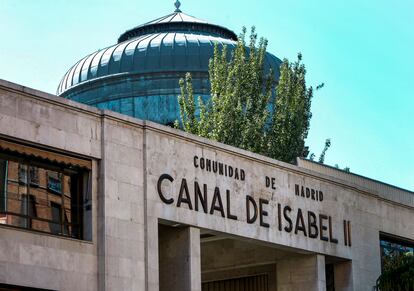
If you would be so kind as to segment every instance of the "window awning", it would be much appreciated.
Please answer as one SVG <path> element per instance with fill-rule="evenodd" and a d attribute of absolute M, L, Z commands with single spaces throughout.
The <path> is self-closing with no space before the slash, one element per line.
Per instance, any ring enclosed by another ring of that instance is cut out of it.
<path fill-rule="evenodd" d="M 0 139 L 0 149 L 19 153 L 20 154 L 28 156 L 33 156 L 42 159 L 61 164 L 75 166 L 88 169 L 90 170 L 92 168 L 92 164 L 90 160 L 83 159 L 74 157 L 37 148 L 16 143 Z"/>

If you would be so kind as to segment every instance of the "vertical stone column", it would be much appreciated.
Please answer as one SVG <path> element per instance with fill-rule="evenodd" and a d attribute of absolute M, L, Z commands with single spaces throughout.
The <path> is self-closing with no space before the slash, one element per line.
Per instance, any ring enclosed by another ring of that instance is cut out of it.
<path fill-rule="evenodd" d="M 152 216 L 148 216 L 146 224 L 147 225 L 146 230 L 146 264 L 147 276 L 146 281 L 147 279 L 146 286 L 146 291 L 157 291 L 161 290 L 159 283 L 159 238 L 158 219 Z"/>
<path fill-rule="evenodd" d="M 201 291 L 201 269 L 200 246 L 200 233 L 199 229 L 192 227 L 176 228 L 159 225 L 159 282 L 160 290 L 177 291 Z"/>
<path fill-rule="evenodd" d="M 300 290 L 317 291 L 326 291 L 325 258 L 323 255 L 304 255 L 289 259 L 283 260 L 277 262 L 277 290 L 290 291 Z"/>
<path fill-rule="evenodd" d="M 145 231 L 143 172 L 143 130 L 137 126 L 123 124 L 119 121 L 110 117 L 110 111 L 107 116 L 102 116 L 101 127 L 101 133 L 102 139 L 101 143 L 102 159 L 100 163 L 98 203 L 98 238 L 99 272 L 98 287 L 100 291 L 125 290 L 145 290 Z"/>

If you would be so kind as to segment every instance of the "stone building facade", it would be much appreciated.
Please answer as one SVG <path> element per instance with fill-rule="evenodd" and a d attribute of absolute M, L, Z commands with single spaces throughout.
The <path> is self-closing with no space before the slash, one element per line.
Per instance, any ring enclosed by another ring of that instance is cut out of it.
<path fill-rule="evenodd" d="M 0 290 L 280 290 L 371 290 L 381 272 L 381 258 L 393 251 L 412 252 L 414 237 L 414 193 L 376 181 L 304 160 L 298 160 L 298 165 L 288 164 L 198 137 L 158 124 L 99 109 L 1 80 L 0 88 Z"/>

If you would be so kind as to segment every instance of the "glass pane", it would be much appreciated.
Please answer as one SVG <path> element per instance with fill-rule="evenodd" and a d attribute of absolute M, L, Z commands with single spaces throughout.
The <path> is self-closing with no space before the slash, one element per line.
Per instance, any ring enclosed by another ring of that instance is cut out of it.
<path fill-rule="evenodd" d="M 46 221 L 34 218 L 31 218 L 31 224 L 30 229 L 32 229 L 44 232 L 50 232 L 50 226 L 48 221 Z"/>
<path fill-rule="evenodd" d="M 62 190 L 61 177 L 59 173 L 54 171 L 48 171 L 48 184 L 47 186 L 50 191 L 60 194 Z"/>
<path fill-rule="evenodd" d="M 7 161 L 2 159 L 0 159 L 0 223 L 2 223 L 2 220 L 3 214 L 1 214 L 1 212 L 5 212 L 7 203 L 6 202 L 6 192 L 7 172 Z"/>
<path fill-rule="evenodd" d="M 19 183 L 23 184 L 27 184 L 28 180 L 27 171 L 27 165 L 21 164 L 19 164 L 18 169 L 18 175 Z"/>
<path fill-rule="evenodd" d="M 52 170 L 45 167 L 31 164 L 33 161 L 28 161 L 29 164 L 19 162 L 17 157 L 11 156 L 9 160 L 3 152 L 0 161 L 0 224 L 5 224 L 18 227 L 30 229 L 77 238 L 82 238 L 84 228 L 83 226 L 84 212 L 83 192 L 89 192 L 89 184 L 88 175 L 82 171 L 78 171 L 74 169 L 63 169 L 60 171 Z M 88 223 L 91 223 L 90 215 L 88 213 Z M 86 229 L 90 232 L 91 228 L 89 225 Z M 89 210 L 91 210 L 90 202 L 88 202 Z M 90 239 L 89 232 L 87 238 Z"/>
<path fill-rule="evenodd" d="M 62 233 L 61 232 L 61 207 L 59 204 L 55 203 L 52 202 L 51 205 L 52 222 L 50 222 L 50 229 L 51 233 L 58 234 Z"/>
<path fill-rule="evenodd" d="M 392 238 L 392 239 L 385 238 L 380 240 L 381 258 L 382 263 L 382 267 L 384 267 L 384 265 L 388 259 L 403 254 L 409 254 L 414 255 L 414 243 L 410 243 L 405 241 L 400 241 L 396 239 Z"/>
<path fill-rule="evenodd" d="M 26 197 L 28 193 L 28 179 L 27 174 L 28 166 L 24 164 L 20 164 L 14 161 L 8 161 L 6 188 L 6 197 L 7 211 L 17 215 L 9 216 L 5 217 L 5 223 L 11 225 L 22 227 L 26 227 L 28 223 L 26 218 L 27 208 Z"/>
<path fill-rule="evenodd" d="M 29 177 L 30 185 L 33 186 L 38 186 L 39 182 L 39 176 L 38 172 L 39 172 L 37 167 L 34 166 L 30 166 L 29 169 Z"/>
<path fill-rule="evenodd" d="M 32 222 L 31 218 L 33 218 L 37 217 L 36 204 L 36 200 L 34 196 L 26 194 L 22 194 L 21 197 L 21 209 L 20 213 L 22 216 L 22 218 L 21 222 L 23 224 L 19 226 L 27 228 L 32 228 Z"/>

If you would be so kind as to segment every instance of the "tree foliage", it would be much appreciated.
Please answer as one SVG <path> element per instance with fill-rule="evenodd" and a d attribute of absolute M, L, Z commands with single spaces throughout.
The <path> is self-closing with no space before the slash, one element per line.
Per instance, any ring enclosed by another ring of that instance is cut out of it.
<path fill-rule="evenodd" d="M 266 73 L 264 64 L 267 44 L 266 40 L 262 38 L 258 40 L 257 35 L 253 26 L 248 46 L 245 41 L 246 28 L 243 28 L 236 47 L 230 55 L 226 46 L 221 49 L 216 45 L 214 51 L 214 55 L 209 64 L 209 73 L 211 88 L 211 98 L 205 102 L 200 96 L 195 103 L 190 73 L 186 74 L 185 79 L 180 80 L 181 93 L 178 98 L 180 109 L 180 122 L 176 121 L 176 126 L 180 126 L 186 131 L 197 135 L 288 162 L 293 162 L 297 156 L 301 156 L 304 149 L 304 141 L 308 133 L 311 114 L 310 108 L 313 91 L 313 87 L 307 87 L 305 79 L 306 71 L 302 61 L 302 56 L 298 53 L 298 59 L 292 63 L 285 59 L 280 67 L 280 77 L 278 81 L 274 79 L 274 75 L 272 71 Z"/>
<path fill-rule="evenodd" d="M 342 171 L 350 173 L 350 167 L 347 166 L 342 169 L 340 168 L 338 164 L 335 164 L 335 168 L 339 170 L 343 170 Z"/>
<path fill-rule="evenodd" d="M 377 281 L 377 290 L 382 291 L 414 291 L 414 256 L 411 254 L 398 254 L 400 255 L 395 255 L 388 258 L 383 262 L 383 271 Z"/>
<path fill-rule="evenodd" d="M 325 160 L 326 153 L 329 149 L 331 146 L 331 139 L 329 138 L 328 137 L 325 141 L 324 147 L 318 159 L 318 162 L 323 164 Z M 314 161 L 316 156 L 315 153 L 310 153 L 308 160 Z M 339 165 L 338 167 L 335 168 L 339 168 Z"/>
<path fill-rule="evenodd" d="M 330 148 L 331 144 L 331 138 L 330 140 L 329 138 L 325 140 L 325 145 L 323 150 L 322 151 L 318 161 L 320 163 L 324 163 L 325 159 L 325 156 L 328 149 Z"/>

